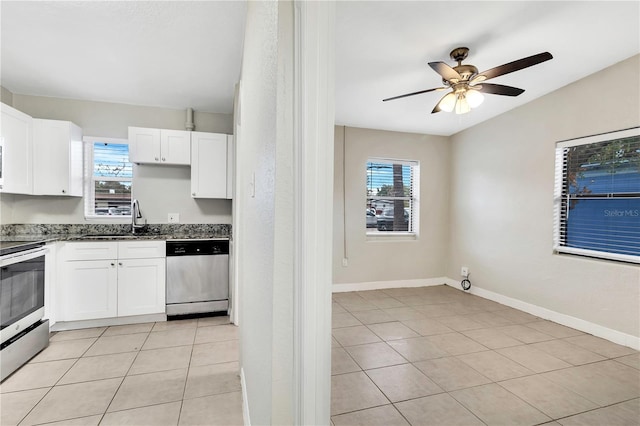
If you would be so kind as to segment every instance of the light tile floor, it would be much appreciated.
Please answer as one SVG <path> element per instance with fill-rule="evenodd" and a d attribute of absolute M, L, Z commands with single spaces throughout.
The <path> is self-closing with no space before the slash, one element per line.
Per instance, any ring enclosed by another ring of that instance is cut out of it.
<path fill-rule="evenodd" d="M 211 317 L 205 318 L 66 331 L 53 334 L 48 347 L 0 385 L 0 426 L 18 425 L 55 424 L 88 426 L 93 425 L 243 425 L 242 402 L 238 363 L 238 328 L 229 323 L 229 317 Z"/>
<path fill-rule="evenodd" d="M 640 356 L 639 352 L 445 286 L 434 286 L 333 294 L 333 312 L 331 424 L 336 425 L 530 425 L 541 424 L 582 425 L 640 425 Z M 77 330 L 53 334 L 50 346 L 0 385 L 0 426 L 41 424 L 76 425 L 239 425 L 243 422 L 240 384 L 238 376 L 238 331 L 225 317 L 208 318 Z"/>
<path fill-rule="evenodd" d="M 538 424 L 571 425 L 640 425 L 640 353 L 631 349 L 446 286 L 435 286 L 333 294 L 332 386 L 331 419 L 333 425 L 438 425 L 534 425 Z"/>

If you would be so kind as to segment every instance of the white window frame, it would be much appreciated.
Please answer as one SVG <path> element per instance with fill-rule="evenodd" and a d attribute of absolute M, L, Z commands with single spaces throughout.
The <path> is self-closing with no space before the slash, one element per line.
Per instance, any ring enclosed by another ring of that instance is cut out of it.
<path fill-rule="evenodd" d="M 365 225 L 367 241 L 377 241 L 381 240 L 385 241 L 398 240 L 414 240 L 418 238 L 419 234 L 420 200 L 420 161 L 414 160 L 374 157 L 368 157 L 365 163 L 364 171 L 367 172 L 366 165 L 370 163 L 402 164 L 411 167 L 412 179 L 411 197 L 400 197 L 380 196 L 366 195 L 365 209 L 369 200 L 384 198 L 390 201 L 399 200 L 410 201 L 411 210 L 409 227 L 410 231 L 377 231 L 370 231 Z"/>
<path fill-rule="evenodd" d="M 115 216 L 91 214 L 94 205 L 95 195 L 94 191 L 96 179 L 93 174 L 94 163 L 93 165 L 94 155 L 93 144 L 96 142 L 101 142 L 117 144 L 124 144 L 129 145 L 128 139 L 110 138 L 90 136 L 83 136 L 84 148 L 84 181 L 85 185 L 84 200 L 84 218 L 89 221 L 104 222 L 106 221 L 118 223 L 129 223 L 131 220 L 131 215 L 121 215 Z M 131 181 L 133 186 L 133 178 L 123 178 L 99 177 L 103 181 Z"/>
<path fill-rule="evenodd" d="M 564 215 L 567 213 L 563 211 L 563 200 L 563 189 L 565 185 L 565 177 L 564 168 L 565 158 L 564 149 L 571 147 L 626 138 L 640 135 L 640 127 L 633 128 L 558 142 L 556 146 L 555 178 L 554 199 L 554 226 L 553 245 L 554 253 L 559 254 L 572 254 L 608 260 L 612 260 L 640 264 L 640 256 L 615 253 L 572 247 L 563 246 L 564 241 L 562 237 L 562 226 Z"/>

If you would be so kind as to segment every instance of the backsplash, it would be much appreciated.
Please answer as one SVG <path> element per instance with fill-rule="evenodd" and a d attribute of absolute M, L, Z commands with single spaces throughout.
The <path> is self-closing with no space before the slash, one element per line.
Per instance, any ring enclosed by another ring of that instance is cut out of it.
<path fill-rule="evenodd" d="M 124 234 L 131 233 L 131 224 L 7 224 L 5 225 L 0 225 L 0 237 L 7 237 L 21 235 L 58 236 L 99 235 Z M 136 230 L 136 234 L 162 235 L 199 236 L 203 236 L 215 238 L 231 238 L 231 224 L 149 224 L 142 230 Z"/>

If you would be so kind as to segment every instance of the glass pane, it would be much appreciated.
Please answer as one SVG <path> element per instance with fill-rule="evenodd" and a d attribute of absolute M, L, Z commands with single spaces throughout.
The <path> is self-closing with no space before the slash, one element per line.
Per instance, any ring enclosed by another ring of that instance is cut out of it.
<path fill-rule="evenodd" d="M 127 216 L 131 215 L 131 181 L 94 181 L 95 199 L 94 210 L 96 215 Z"/>
<path fill-rule="evenodd" d="M 636 136 L 627 138 L 572 147 L 567 150 L 567 177 L 570 194 L 585 196 L 600 194 L 621 193 L 640 193 L 640 137 Z"/>
<path fill-rule="evenodd" d="M 569 211 L 564 231 L 565 246 L 570 247 L 630 255 L 640 255 L 640 198 L 621 199 L 602 198 L 598 199 L 585 199 L 573 200 L 572 206 Z"/>
<path fill-rule="evenodd" d="M 94 160 L 93 175 L 96 177 L 107 177 L 132 178 L 132 165 L 129 161 L 129 148 L 128 144 L 119 144 L 99 142 L 93 143 L 94 151 Z"/>
<path fill-rule="evenodd" d="M 412 179 L 411 172 L 412 168 L 411 165 L 387 163 L 367 162 L 367 196 L 411 197 L 411 183 Z"/>
<path fill-rule="evenodd" d="M 0 268 L 0 322 L 3 329 L 8 326 L 36 311 L 44 306 L 44 266 L 45 258 L 43 256 L 30 260 L 21 262 Z"/>
<path fill-rule="evenodd" d="M 366 218 L 367 232 L 383 232 L 387 231 L 404 232 L 413 232 L 413 222 L 412 218 L 413 210 L 410 200 L 390 200 L 382 198 L 372 198 L 367 201 Z"/>

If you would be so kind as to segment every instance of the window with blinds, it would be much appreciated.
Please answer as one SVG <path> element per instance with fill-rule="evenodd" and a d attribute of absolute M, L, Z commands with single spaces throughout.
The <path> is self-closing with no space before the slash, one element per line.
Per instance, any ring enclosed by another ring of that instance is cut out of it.
<path fill-rule="evenodd" d="M 366 188 L 367 192 L 366 201 L 366 228 L 368 233 L 377 233 L 386 232 L 418 234 L 419 204 L 419 162 L 409 160 L 375 159 L 369 159 L 366 164 Z"/>
<path fill-rule="evenodd" d="M 131 197 L 133 168 L 129 160 L 129 146 L 127 140 L 122 140 L 99 138 L 85 138 L 85 173 L 86 177 L 85 216 L 90 217 L 104 218 L 117 216 L 122 217 L 131 217 Z"/>
<path fill-rule="evenodd" d="M 630 262 L 640 263 L 640 127 L 617 132 L 560 142 L 556 148 L 555 221 L 555 251 Z"/>

